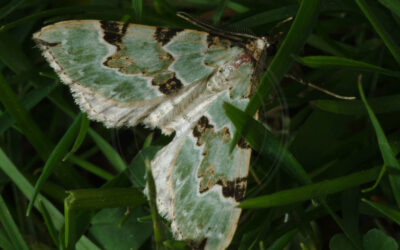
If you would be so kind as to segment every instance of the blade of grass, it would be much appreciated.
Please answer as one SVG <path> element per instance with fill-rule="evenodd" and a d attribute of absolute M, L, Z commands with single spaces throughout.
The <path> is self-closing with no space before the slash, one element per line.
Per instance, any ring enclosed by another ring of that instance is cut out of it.
<path fill-rule="evenodd" d="M 67 192 L 68 196 L 66 199 L 66 203 L 69 210 L 95 210 L 105 208 L 119 207 L 128 206 L 135 207 L 139 205 L 146 204 L 147 200 L 143 193 L 137 189 L 133 188 L 101 188 L 99 189 L 85 189 L 71 190 Z"/>
<path fill-rule="evenodd" d="M 0 60 L 8 67 L 14 72 L 25 78 L 31 77 L 34 72 L 34 67 L 32 63 L 29 58 L 25 56 L 22 49 L 12 36 L 5 32 L 0 32 Z"/>
<path fill-rule="evenodd" d="M 44 222 L 47 228 L 51 238 L 53 242 L 57 247 L 58 249 L 59 245 L 58 238 L 58 234 L 56 229 L 51 219 L 48 211 L 44 205 L 41 200 L 38 200 L 38 204 L 40 209 L 40 211 L 43 217 Z"/>
<path fill-rule="evenodd" d="M 147 158 L 145 161 L 147 177 L 147 184 L 149 200 L 149 204 L 153 223 L 153 228 L 155 241 L 157 248 L 157 249 L 161 250 L 162 249 L 166 249 L 163 244 L 164 241 L 167 240 L 166 234 L 166 230 L 162 222 L 162 220 L 159 214 L 158 215 L 158 211 L 156 203 L 156 189 L 154 180 L 151 169 L 150 162 Z"/>
<path fill-rule="evenodd" d="M 384 11 L 383 7 L 379 5 L 376 1 L 372 0 L 356 0 L 356 2 L 375 30 L 381 38 L 392 55 L 399 65 L 400 63 L 400 45 L 398 37 L 396 36 L 396 32 L 391 32 L 399 27 L 390 19 L 389 19 L 391 15 Z"/>
<path fill-rule="evenodd" d="M 0 168 L 12 181 L 24 195 L 28 199 L 32 198 L 33 192 L 33 186 L 29 182 L 19 171 L 16 167 L 10 160 L 0 147 Z M 52 203 L 39 193 L 38 197 L 46 208 L 49 213 L 51 219 L 54 226 L 57 230 L 60 230 L 64 222 L 64 219 L 62 215 Z M 76 245 L 77 250 L 91 249 L 95 250 L 99 249 L 84 235 Z M 37 201 L 33 203 L 36 208 L 40 209 L 38 202 Z"/>
<path fill-rule="evenodd" d="M 89 127 L 88 129 L 88 133 L 107 159 L 112 165 L 116 169 L 121 172 L 126 169 L 126 165 L 116 150 L 100 135 L 94 130 Z M 55 104 L 58 108 L 70 117 L 74 119 L 76 115 L 69 106 L 62 98 L 61 96 L 49 95 L 48 97 L 51 102 Z"/>
<path fill-rule="evenodd" d="M 26 137 L 35 149 L 42 159 L 46 159 L 49 154 L 50 147 L 48 141 L 43 138 L 46 138 L 23 105 L 10 87 L 5 79 L 0 72 L 0 101 L 6 109 L 10 115 L 16 122 Z"/>
<path fill-rule="evenodd" d="M 368 200 L 363 198 L 362 201 L 366 203 L 377 210 L 382 214 L 391 220 L 395 222 L 399 225 L 400 225 L 400 210 L 389 206 L 371 201 Z"/>
<path fill-rule="evenodd" d="M 12 181 L 21 191 L 24 195 L 26 197 L 29 199 L 33 196 L 33 186 L 29 182 L 19 171 L 16 167 L 9 159 L 0 147 L 0 168 Z M 39 197 L 47 208 L 49 212 L 53 222 L 57 229 L 61 228 L 63 221 L 61 213 L 45 198 L 39 194 Z M 36 202 L 33 204 L 38 208 L 38 203 Z"/>
<path fill-rule="evenodd" d="M 285 248 L 285 247 L 290 241 L 299 231 L 297 228 L 295 229 L 293 229 L 288 232 L 284 234 L 275 241 L 272 245 L 268 247 L 268 250 L 281 250 Z"/>
<path fill-rule="evenodd" d="M 339 45 L 343 45 L 338 42 L 331 39 L 313 34 L 311 34 L 306 43 L 322 51 L 326 52 L 335 56 L 345 57 L 347 53 L 348 54 L 352 55 L 356 53 L 354 53 L 355 48 L 351 47 L 352 51 L 348 49 L 349 50 L 345 50 Z"/>
<path fill-rule="evenodd" d="M 295 16 L 298 9 L 298 4 L 293 4 L 295 5 L 290 5 L 283 7 L 270 10 L 253 15 L 247 18 L 245 18 L 230 25 L 233 26 L 241 26 L 250 28 L 253 27 L 266 24 L 283 20 L 290 17 Z"/>
<path fill-rule="evenodd" d="M 296 57 L 296 60 L 306 66 L 313 68 L 321 69 L 328 68 L 342 68 L 360 71 L 364 71 L 368 72 L 379 73 L 390 76 L 396 77 L 400 77 L 400 72 L 393 71 L 374 65 L 363 62 L 341 57 L 331 56 L 309 56 L 307 57 Z"/>
<path fill-rule="evenodd" d="M 65 246 L 69 246 L 83 233 L 83 229 L 79 230 L 79 224 L 84 224 L 77 221 L 82 215 L 86 214 L 86 212 L 80 210 L 95 210 L 105 208 L 128 206 L 132 208 L 147 203 L 147 200 L 141 191 L 131 188 L 102 188 L 100 189 L 85 189 L 68 191 L 68 196 L 65 200 L 64 204 L 65 216 Z"/>
<path fill-rule="evenodd" d="M 135 20 L 140 23 L 142 19 L 143 7 L 143 5 L 142 0 L 132 0 L 132 5 L 135 15 Z"/>
<path fill-rule="evenodd" d="M 244 5 L 240 4 L 236 2 L 230 1 L 228 1 L 228 7 L 235 11 L 239 13 L 244 13 L 250 10 L 249 9 L 249 8 Z"/>
<path fill-rule="evenodd" d="M 343 226 L 346 227 L 346 231 L 351 235 L 349 235 L 353 240 L 355 242 L 357 242 L 357 245 L 361 245 L 361 235 L 359 231 L 359 215 L 360 187 L 351 188 L 342 192 L 341 198 L 342 208 Z"/>
<path fill-rule="evenodd" d="M 18 229 L 18 228 L 13 219 L 10 213 L 2 196 L 0 196 L 0 221 L 2 225 L 9 237 L 13 245 L 13 249 L 17 249 L 19 250 L 24 249 L 28 250 L 29 249 L 26 243 Z"/>
<path fill-rule="evenodd" d="M 75 138 L 78 133 L 82 117 L 82 112 L 76 118 L 68 130 L 61 139 L 52 152 L 46 162 L 42 172 L 40 176 L 35 185 L 34 191 L 27 210 L 27 216 L 29 214 L 37 195 L 49 176 L 61 161 L 68 151 L 74 141 Z"/>
<path fill-rule="evenodd" d="M 361 74 L 359 77 L 358 84 L 359 92 L 362 100 L 368 112 L 369 117 L 374 128 L 377 138 L 382 157 L 386 166 L 395 168 L 396 170 L 400 170 L 400 165 L 396 158 L 396 157 L 391 147 L 382 128 L 379 123 L 373 111 L 369 105 L 364 94 L 361 81 Z M 398 207 L 400 207 L 400 176 L 389 172 L 389 179 L 392 189 L 392 191 L 396 201 Z"/>
<path fill-rule="evenodd" d="M 312 105 L 322 110 L 338 114 L 351 115 L 355 115 L 366 114 L 368 113 L 364 106 L 363 102 L 360 100 L 343 101 L 339 100 L 317 100 L 311 102 Z M 400 111 L 400 95 L 387 95 L 389 96 L 378 97 L 369 99 L 369 103 L 375 114 L 387 113 Z"/>
<path fill-rule="evenodd" d="M 299 9 L 288 33 L 282 44 L 267 70 L 262 77 L 261 82 L 246 108 L 246 113 L 252 117 L 261 105 L 264 99 L 268 94 L 273 86 L 277 86 L 286 73 L 289 69 L 293 61 L 293 55 L 296 55 L 303 46 L 316 22 L 319 10 L 319 0 L 302 0 Z M 245 126 L 237 127 L 237 128 L 232 141 L 230 150 L 231 152 L 238 142 Z"/>
<path fill-rule="evenodd" d="M 79 157 L 72 155 L 69 158 L 70 161 L 75 164 L 95 175 L 99 177 L 108 181 L 113 179 L 115 176 L 97 166 L 92 163 L 85 160 Z"/>
<path fill-rule="evenodd" d="M 386 172 L 386 165 L 383 165 L 381 170 L 375 182 L 371 187 L 363 189 L 362 192 L 363 193 L 369 192 L 373 191 L 376 187 L 378 187 L 379 184 Z"/>
<path fill-rule="evenodd" d="M 231 1 L 227 0 L 219 0 L 219 2 L 216 8 L 215 12 L 213 16 L 213 24 L 216 25 L 219 23 L 226 8 L 228 3 Z"/>
<path fill-rule="evenodd" d="M 381 4 L 385 6 L 386 8 L 394 13 L 400 18 L 400 3 L 399 1 L 387 0 L 378 0 Z"/>
<path fill-rule="evenodd" d="M 229 117 L 236 127 L 244 124 L 242 123 L 247 123 L 248 127 L 245 131 L 245 138 L 255 150 L 259 149 L 261 154 L 269 156 L 274 159 L 278 159 L 282 161 L 282 165 L 286 171 L 300 181 L 306 184 L 311 184 L 311 181 L 304 169 L 297 161 L 291 153 L 281 146 L 279 142 L 275 140 L 273 136 L 269 134 L 262 124 L 259 123 L 242 111 L 225 102 L 224 106 L 227 116 Z M 352 243 L 354 246 L 359 247 L 359 242 L 353 236 L 351 232 L 344 224 L 342 220 L 334 212 L 323 197 L 318 200 L 328 212 Z M 278 196 L 283 192 L 272 194 L 274 201 L 281 202 L 282 200 L 282 196 Z M 262 199 L 263 196 L 252 199 L 250 200 Z M 335 188 L 337 188 L 342 184 L 337 184 Z M 293 197 L 298 197 L 296 193 Z M 315 197 L 310 197 L 308 198 L 312 199 Z M 288 197 L 284 197 L 284 200 Z M 266 204 L 270 201 L 269 199 Z M 239 207 L 243 204 L 242 202 Z M 313 185 L 308 185 L 307 187 Z M 297 189 L 292 190 L 296 191 Z"/>
<path fill-rule="evenodd" d="M 118 172 L 120 172 L 124 171 L 127 167 L 125 163 L 120 156 L 110 144 L 96 132 L 94 130 L 90 129 L 88 131 L 89 134 L 95 142 L 104 155 L 112 165 Z"/>
<path fill-rule="evenodd" d="M 252 148 L 261 154 L 273 159 L 279 159 L 286 172 L 287 172 L 301 183 L 310 185 L 311 181 L 307 174 L 292 154 L 285 148 L 281 144 L 262 124 L 256 121 L 244 112 L 243 111 L 228 103 L 224 103 L 224 107 L 226 114 L 231 120 L 236 127 L 242 126 L 246 123 L 248 123 L 243 135 Z"/>
<path fill-rule="evenodd" d="M 12 1 L 11 1 L 0 9 L 0 19 L 2 19 L 7 16 L 20 6 L 22 4 L 27 0 L 14 0 Z"/>
<path fill-rule="evenodd" d="M 81 121 L 79 132 L 78 136 L 77 136 L 73 146 L 72 147 L 72 148 L 63 159 L 63 161 L 66 161 L 70 155 L 71 155 L 77 151 L 82 144 L 85 138 L 90 124 L 90 120 L 88 118 L 86 114 L 83 114 Z"/>
<path fill-rule="evenodd" d="M 3 249 L 13 249 L 13 246 L 6 235 L 6 233 L 4 232 L 2 228 L 0 228 L 0 248 Z"/>
<path fill-rule="evenodd" d="M 34 107 L 50 93 L 55 89 L 57 85 L 53 84 L 49 85 L 47 85 L 34 90 L 27 94 L 23 101 L 22 102 L 23 106 L 28 110 L 32 109 Z M 0 134 L 4 133 L 8 128 L 14 124 L 14 120 L 8 115 L 3 113 L 0 117 Z"/>
<path fill-rule="evenodd" d="M 375 180 L 376 177 L 380 170 L 380 167 L 375 167 L 366 171 L 362 171 L 338 178 L 324 181 L 292 189 L 286 190 L 263 196 L 243 201 L 238 207 L 243 208 L 264 208 L 281 206 L 312 199 L 318 197 L 322 197 L 327 195 L 345 190 L 349 188 L 358 186 Z"/>
<path fill-rule="evenodd" d="M 113 8 L 109 6 L 76 6 L 72 7 L 58 8 L 46 10 L 26 16 L 22 18 L 12 22 L 0 26 L 0 33 L 4 32 L 11 29 L 30 21 L 36 20 L 47 17 L 54 17 L 74 14 L 79 15 L 79 14 L 83 15 L 87 13 L 94 13 L 113 14 L 117 14 L 121 16 L 127 14 L 127 15 L 132 14 L 131 9 L 117 8 Z"/>
<path fill-rule="evenodd" d="M 146 172 L 145 159 L 153 159 L 156 154 L 162 147 L 160 146 L 151 146 L 144 148 L 139 152 L 136 155 L 132 161 L 129 165 L 126 171 L 126 173 L 128 177 L 132 183 L 134 187 L 142 189 L 145 188 L 146 184 L 145 176 Z"/>
<path fill-rule="evenodd" d="M 4 102 L 4 105 L 10 115 L 18 125 L 22 132 L 38 153 L 42 160 L 46 160 L 52 149 L 52 145 L 51 143 L 31 117 L 13 91 L 0 73 L 0 102 Z M 20 76 L 36 78 L 33 64 L 30 60 L 24 53 L 22 49 L 17 46 L 18 43 L 10 36 L 8 34 L 0 32 L 0 59 L 12 70 L 18 75 Z M 57 178 L 65 185 L 71 187 L 76 187 L 80 185 L 78 184 L 87 182 L 73 169 L 66 169 L 66 166 L 61 166 L 55 173 Z M 41 85 L 32 82 L 36 87 Z M 50 97 L 53 94 L 49 94 Z"/>

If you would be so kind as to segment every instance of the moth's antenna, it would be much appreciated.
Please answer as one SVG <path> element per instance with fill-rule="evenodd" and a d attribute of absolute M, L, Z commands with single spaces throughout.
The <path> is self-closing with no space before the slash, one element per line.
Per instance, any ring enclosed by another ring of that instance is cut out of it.
<path fill-rule="evenodd" d="M 292 75 L 288 74 L 286 77 L 294 80 L 304 85 L 312 88 L 319 91 L 336 98 L 346 100 L 353 100 L 357 98 L 353 96 L 344 96 L 337 94 L 325 89 L 308 82 L 306 82 L 301 79 L 299 79 Z"/>
<path fill-rule="evenodd" d="M 187 21 L 192 24 L 210 32 L 213 33 L 226 37 L 233 40 L 242 41 L 244 37 L 245 38 L 250 39 L 259 39 L 259 37 L 248 34 L 234 32 L 221 29 L 206 23 L 196 18 L 195 18 L 187 13 L 183 12 L 177 12 L 177 16 Z"/>
<path fill-rule="evenodd" d="M 293 20 L 293 17 L 289 17 L 279 22 L 273 26 L 269 33 L 272 35 L 275 30 L 284 24 Z"/>

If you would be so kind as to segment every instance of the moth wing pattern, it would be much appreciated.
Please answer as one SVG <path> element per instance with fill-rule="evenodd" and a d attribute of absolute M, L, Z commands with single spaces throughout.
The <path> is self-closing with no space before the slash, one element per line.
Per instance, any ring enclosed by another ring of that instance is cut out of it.
<path fill-rule="evenodd" d="M 234 130 L 231 123 L 221 117 L 225 118 L 221 106 L 223 102 L 229 102 L 244 108 L 247 102 L 243 100 L 230 101 L 227 90 L 218 95 L 216 99 L 198 119 L 194 125 L 178 136 L 158 153 L 152 163 L 152 169 L 156 184 L 157 196 L 157 203 L 160 213 L 170 221 L 173 233 L 179 239 L 189 240 L 193 249 L 225 249 L 229 244 L 236 229 L 241 210 L 236 207 L 244 197 L 250 160 L 251 150 L 246 145 L 236 146 L 233 152 L 229 155 L 229 147 Z M 221 119 L 213 119 L 217 117 Z"/>
<path fill-rule="evenodd" d="M 65 84 L 69 86 L 76 102 L 91 119 L 102 122 L 108 127 L 133 126 L 141 122 L 149 127 L 159 127 L 165 135 L 176 131 L 174 139 L 157 154 L 151 163 L 155 179 L 157 195 L 157 205 L 161 214 L 170 220 L 173 233 L 179 239 L 186 240 L 193 248 L 216 249 L 223 249 L 228 246 L 234 234 L 241 210 L 235 207 L 244 196 L 251 151 L 244 143 L 237 145 L 232 154 L 229 154 L 229 145 L 234 133 L 234 127 L 222 109 L 222 103 L 228 102 L 244 109 L 254 88 L 268 44 L 262 38 L 240 43 L 202 31 L 161 28 L 149 26 L 108 21 L 86 20 L 73 20 L 56 23 L 45 27 L 33 35 L 34 39 L 51 65 Z"/>

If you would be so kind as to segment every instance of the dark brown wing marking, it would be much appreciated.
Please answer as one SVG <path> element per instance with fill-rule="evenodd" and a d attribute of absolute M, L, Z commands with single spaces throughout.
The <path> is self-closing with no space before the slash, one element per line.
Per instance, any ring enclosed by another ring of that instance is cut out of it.
<path fill-rule="evenodd" d="M 102 28 L 104 32 L 104 37 L 103 35 L 104 40 L 113 45 L 117 47 L 118 51 L 119 50 L 121 49 L 122 39 L 126 32 L 129 25 L 129 23 L 122 23 L 111 21 L 100 21 L 101 25 L 101 29 Z"/>
<path fill-rule="evenodd" d="M 155 30 L 154 38 L 163 45 L 167 44 L 175 35 L 184 29 L 174 28 L 165 28 L 157 27 L 156 32 Z"/>
<path fill-rule="evenodd" d="M 173 76 L 164 81 L 160 83 L 156 83 L 153 78 L 152 83 L 152 85 L 157 86 L 159 86 L 159 91 L 166 95 L 169 95 L 175 93 L 180 90 L 183 86 L 183 85 L 179 79 L 175 76 L 175 73 L 173 73 Z"/>
<path fill-rule="evenodd" d="M 214 126 L 209 123 L 209 119 L 205 116 L 202 116 L 198 121 L 195 126 L 193 130 L 193 136 L 198 139 L 196 145 L 200 146 L 202 144 L 200 140 L 202 136 L 202 135 L 206 133 L 208 129 L 212 129 Z"/>

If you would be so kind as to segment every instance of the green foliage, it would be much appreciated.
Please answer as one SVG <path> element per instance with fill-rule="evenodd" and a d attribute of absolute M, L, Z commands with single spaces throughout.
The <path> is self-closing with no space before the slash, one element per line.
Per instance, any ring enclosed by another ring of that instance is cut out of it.
<path fill-rule="evenodd" d="M 372 229 L 366 233 L 363 237 L 363 250 L 394 250 L 398 249 L 398 245 L 396 241 L 391 237 L 387 236 L 385 233 L 380 230 L 376 229 Z M 343 234 L 335 234 L 330 241 L 329 246 L 331 250 L 355 250 L 358 248 L 353 247 L 348 240 Z"/>
<path fill-rule="evenodd" d="M 131 129 L 108 130 L 96 122 L 90 123 L 79 111 L 66 87 L 60 83 L 39 53 L 31 38 L 33 33 L 48 23 L 68 19 L 97 19 L 120 20 L 157 26 L 187 28 L 192 26 L 173 15 L 177 11 L 183 11 L 224 28 L 264 35 L 268 33 L 278 48 L 276 55 L 268 58 L 270 63 L 245 113 L 228 104 L 224 108 L 237 128 L 236 139 L 244 139 L 254 150 L 246 197 L 243 203 L 242 219 L 231 245 L 232 249 L 383 249 L 398 249 L 398 227 L 400 220 L 399 176 L 400 120 L 400 41 L 399 30 L 400 5 L 398 1 L 382 0 L 317 0 L 257 1 L 231 0 L 143 1 L 137 0 L 99 1 L 46 1 L 0 0 L 0 248 L 9 249 L 56 249 L 150 249 L 155 247 L 171 249 L 184 249 L 184 243 L 172 239 L 165 230 L 162 218 L 137 189 L 144 189 L 147 162 L 172 139 L 141 126 Z M 289 74 L 340 95 L 355 96 L 356 100 L 341 100 L 303 85 L 285 76 Z M 66 215 L 62 214 L 65 191 L 74 190 L 65 201 Z M 29 217 L 25 216 L 29 199 L 33 209 Z M 252 118 L 258 109 L 258 121 Z M 289 17 L 296 17 L 291 21 L 281 22 Z"/>

